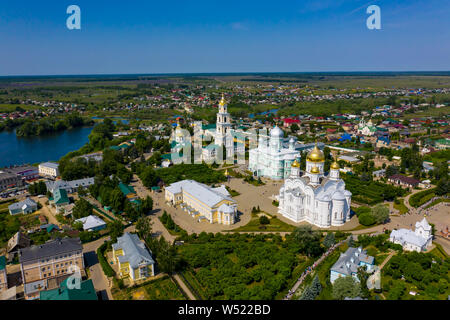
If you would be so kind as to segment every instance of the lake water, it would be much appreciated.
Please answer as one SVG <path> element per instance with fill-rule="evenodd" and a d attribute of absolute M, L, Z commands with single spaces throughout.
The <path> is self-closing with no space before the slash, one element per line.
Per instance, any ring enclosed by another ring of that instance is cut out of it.
<path fill-rule="evenodd" d="M 94 127 L 81 127 L 53 134 L 34 137 L 17 137 L 14 131 L 10 132 L 4 131 L 0 133 L 0 167 L 23 164 L 27 163 L 30 164 L 48 161 L 57 161 L 68 152 L 77 150 L 83 146 L 88 140 L 88 136 Z"/>

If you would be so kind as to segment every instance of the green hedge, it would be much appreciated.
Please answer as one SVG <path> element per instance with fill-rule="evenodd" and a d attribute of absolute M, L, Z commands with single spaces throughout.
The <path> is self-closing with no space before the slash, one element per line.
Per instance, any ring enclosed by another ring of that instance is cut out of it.
<path fill-rule="evenodd" d="M 115 272 L 109 264 L 107 260 L 104 255 L 105 252 L 109 243 L 106 242 L 100 246 L 97 250 L 97 254 L 99 262 L 106 276 L 110 277 L 114 277 L 116 273 Z"/>
<path fill-rule="evenodd" d="M 419 207 L 424 204 L 435 196 L 436 187 L 431 189 L 425 190 L 417 193 L 411 196 L 409 200 L 409 204 L 415 208 Z"/>

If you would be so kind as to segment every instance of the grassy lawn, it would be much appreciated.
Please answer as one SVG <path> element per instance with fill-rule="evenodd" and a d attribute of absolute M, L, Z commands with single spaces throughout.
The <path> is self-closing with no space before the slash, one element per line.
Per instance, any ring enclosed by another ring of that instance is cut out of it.
<path fill-rule="evenodd" d="M 436 246 L 430 253 L 431 253 L 439 258 L 445 259 L 449 257 L 445 251 L 440 244 L 434 243 L 435 247 Z"/>
<path fill-rule="evenodd" d="M 235 190 L 230 188 L 231 187 L 226 186 L 227 191 L 229 192 L 232 197 L 235 197 L 240 195 L 240 193 Z"/>
<path fill-rule="evenodd" d="M 9 206 L 17 201 L 13 200 L 9 200 L 11 201 L 5 201 L 0 203 L 0 212 L 4 211 L 8 211 L 8 206 Z"/>
<path fill-rule="evenodd" d="M 260 225 L 259 218 L 257 214 L 252 213 L 252 218 L 247 224 L 236 229 L 230 230 L 232 232 L 239 232 L 243 231 L 248 232 L 263 232 L 267 231 L 284 232 L 291 232 L 295 230 L 295 227 L 280 220 L 276 217 L 268 214 L 264 212 L 265 215 L 269 217 L 270 224 L 266 225 Z"/>
<path fill-rule="evenodd" d="M 118 287 L 113 287 L 112 292 L 115 300 L 182 300 L 186 299 L 182 292 L 178 288 L 171 278 L 164 276 L 164 277 L 157 279 L 149 281 L 139 286 L 122 289 L 116 288 Z"/>
<path fill-rule="evenodd" d="M 401 202 L 398 204 L 397 205 L 394 201 L 393 207 L 398 210 L 401 215 L 402 215 L 408 212 L 408 208 L 406 207 L 404 203 L 404 199 L 397 199 Z"/>

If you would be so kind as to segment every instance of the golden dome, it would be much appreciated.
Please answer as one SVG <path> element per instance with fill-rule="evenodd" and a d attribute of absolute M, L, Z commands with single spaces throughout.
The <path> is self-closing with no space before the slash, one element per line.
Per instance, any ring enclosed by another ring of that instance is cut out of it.
<path fill-rule="evenodd" d="M 223 92 L 222 95 L 222 97 L 220 102 L 219 103 L 220 106 L 224 106 L 226 103 Z"/>
<path fill-rule="evenodd" d="M 299 169 L 300 165 L 300 164 L 297 160 L 297 159 L 292 163 L 292 167 L 298 167 Z"/>
<path fill-rule="evenodd" d="M 312 151 L 308 153 L 307 158 L 308 161 L 313 162 L 323 162 L 325 161 L 325 157 L 323 152 L 317 147 L 317 144 L 316 144 Z"/>
<path fill-rule="evenodd" d="M 331 165 L 331 169 L 335 169 L 336 170 L 340 169 L 339 165 L 336 161 L 332 163 L 334 164 Z"/>
<path fill-rule="evenodd" d="M 315 166 L 311 169 L 310 173 L 315 174 L 319 174 L 320 172 L 318 167 L 316 166 Z"/>

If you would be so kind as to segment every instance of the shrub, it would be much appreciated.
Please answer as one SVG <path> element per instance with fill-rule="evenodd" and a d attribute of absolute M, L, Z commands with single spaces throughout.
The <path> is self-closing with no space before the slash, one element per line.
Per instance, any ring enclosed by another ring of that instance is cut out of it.
<path fill-rule="evenodd" d="M 106 242 L 100 246 L 97 250 L 97 254 L 99 262 L 103 270 L 103 271 L 107 277 L 113 277 L 115 276 L 115 272 L 109 264 L 107 260 L 104 255 L 105 252 L 108 246 L 108 243 Z"/>
<path fill-rule="evenodd" d="M 363 213 L 358 217 L 359 219 L 359 223 L 365 226 L 370 226 L 374 224 L 375 224 L 376 220 L 374 216 L 370 213 Z"/>
<path fill-rule="evenodd" d="M 268 217 L 264 215 L 262 215 L 259 219 L 259 223 L 262 225 L 266 225 L 270 224 L 270 221 Z"/>

